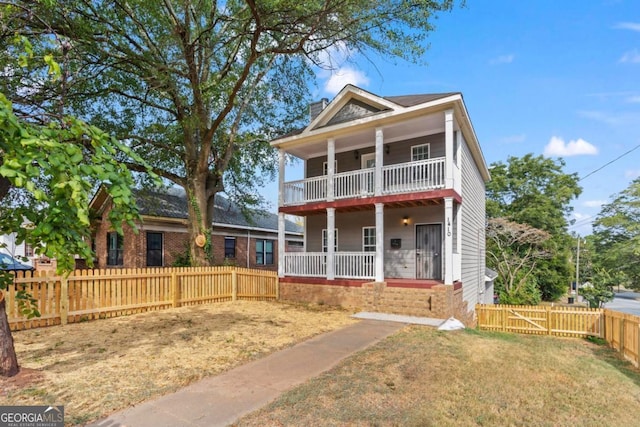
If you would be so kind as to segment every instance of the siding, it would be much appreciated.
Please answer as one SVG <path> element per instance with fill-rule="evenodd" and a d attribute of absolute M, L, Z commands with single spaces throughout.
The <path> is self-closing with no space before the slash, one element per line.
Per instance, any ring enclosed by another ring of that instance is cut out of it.
<path fill-rule="evenodd" d="M 461 249 L 462 249 L 461 269 L 463 288 L 463 299 L 468 302 L 470 308 L 483 299 L 479 290 L 484 291 L 485 253 L 485 185 L 481 175 L 472 157 L 466 142 L 463 139 L 462 152 L 462 198 L 463 202 L 460 208 L 462 233 Z"/>

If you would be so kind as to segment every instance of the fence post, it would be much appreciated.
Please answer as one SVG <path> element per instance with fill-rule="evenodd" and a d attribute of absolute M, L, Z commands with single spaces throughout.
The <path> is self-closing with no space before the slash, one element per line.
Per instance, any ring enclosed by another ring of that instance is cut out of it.
<path fill-rule="evenodd" d="M 278 276 L 276 276 L 274 277 L 275 283 L 275 287 L 276 301 L 279 301 L 280 297 L 279 288 L 279 280 Z"/>
<path fill-rule="evenodd" d="M 180 294 L 180 290 L 178 284 L 177 273 L 172 271 L 171 276 L 171 285 L 172 303 L 172 307 L 174 308 L 179 307 Z"/>
<path fill-rule="evenodd" d="M 552 331 L 551 316 L 551 307 L 547 306 L 546 306 L 546 312 L 547 330 L 547 334 L 550 335 L 551 335 Z"/>
<path fill-rule="evenodd" d="M 61 290 L 60 311 L 61 325 L 66 325 L 68 322 L 69 297 L 68 288 L 68 276 L 65 275 L 60 278 L 61 284 Z"/>
<path fill-rule="evenodd" d="M 231 273 L 233 274 L 231 275 L 232 281 L 232 301 L 236 301 L 237 299 L 237 273 L 235 268 L 233 268 Z"/>

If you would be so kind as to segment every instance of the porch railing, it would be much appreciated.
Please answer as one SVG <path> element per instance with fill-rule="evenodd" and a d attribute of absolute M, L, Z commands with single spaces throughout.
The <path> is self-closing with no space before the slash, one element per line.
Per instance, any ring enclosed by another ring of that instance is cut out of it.
<path fill-rule="evenodd" d="M 383 178 L 383 194 L 392 194 L 419 191 L 441 188 L 445 187 L 445 157 L 385 166 L 382 168 Z"/>
<path fill-rule="evenodd" d="M 373 279 L 375 276 L 375 253 L 371 252 L 336 252 L 334 255 L 334 272 L 335 278 L 354 279 Z M 314 277 L 321 277 L 326 278 L 326 272 L 327 254 L 323 252 L 315 252 L 297 253 L 287 252 L 284 259 L 285 267 L 284 276 Z"/>
<path fill-rule="evenodd" d="M 382 166 L 383 182 L 382 194 L 386 195 L 445 188 L 445 157 Z M 373 196 L 375 189 L 375 168 L 368 168 L 334 174 L 334 199 L 341 199 Z M 295 181 L 285 182 L 284 187 L 284 206 L 295 205 L 326 200 L 328 195 L 327 190 L 328 177 L 324 175 Z M 460 180 L 459 172 L 456 176 L 456 181 Z"/>
<path fill-rule="evenodd" d="M 357 197 L 366 197 L 374 194 L 374 169 L 371 168 L 357 170 L 339 173 L 334 175 L 334 186 L 335 198 L 339 199 Z"/>
<path fill-rule="evenodd" d="M 375 277 L 375 252 L 335 252 L 335 278 L 372 279 Z"/>

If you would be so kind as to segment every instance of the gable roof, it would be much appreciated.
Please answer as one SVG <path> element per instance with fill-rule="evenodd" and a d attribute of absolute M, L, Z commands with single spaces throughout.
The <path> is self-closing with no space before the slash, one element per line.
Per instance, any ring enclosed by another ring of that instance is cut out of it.
<path fill-rule="evenodd" d="M 166 191 L 160 191 L 135 189 L 132 191 L 134 200 L 139 211 L 140 215 L 159 218 L 188 219 L 188 208 L 186 195 L 182 189 L 173 189 Z M 260 229 L 277 232 L 278 228 L 278 214 L 253 209 L 251 218 L 246 218 L 239 207 L 221 194 L 216 194 L 214 205 L 214 226 Z M 295 222 L 285 219 L 285 229 L 286 233 L 302 234 L 303 228 Z M 90 204 L 99 209 L 96 203 L 102 204 L 107 199 L 105 190 L 101 188 Z"/>
<path fill-rule="evenodd" d="M 358 144 L 365 146 L 371 137 L 370 133 L 373 128 L 390 129 L 400 129 L 400 124 L 417 123 L 424 118 L 428 118 L 439 127 L 439 115 L 448 110 L 453 110 L 456 123 L 462 132 L 477 166 L 485 181 L 491 180 L 489 172 L 461 93 L 455 92 L 393 96 L 382 97 L 349 84 L 345 86 L 327 106 L 303 129 L 289 133 L 271 141 L 271 145 L 282 149 L 298 157 L 305 159 L 321 156 L 326 152 L 326 142 L 331 139 L 335 141 L 336 152 L 356 149 Z M 354 136 L 360 137 L 357 141 Z"/>

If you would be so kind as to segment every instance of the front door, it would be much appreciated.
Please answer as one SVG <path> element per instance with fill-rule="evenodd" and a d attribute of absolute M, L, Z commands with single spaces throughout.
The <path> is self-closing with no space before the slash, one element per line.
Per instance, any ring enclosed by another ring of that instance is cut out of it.
<path fill-rule="evenodd" d="M 442 280 L 442 224 L 428 224 L 426 225 L 416 225 L 416 275 L 418 279 L 425 279 Z"/>

